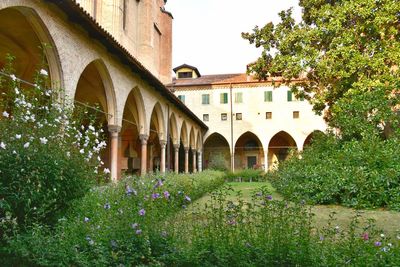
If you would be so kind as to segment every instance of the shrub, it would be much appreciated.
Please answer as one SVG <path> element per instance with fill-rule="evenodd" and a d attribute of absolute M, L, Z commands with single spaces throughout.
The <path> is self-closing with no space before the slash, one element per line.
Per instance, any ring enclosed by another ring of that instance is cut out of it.
<path fill-rule="evenodd" d="M 208 166 L 209 169 L 221 171 L 226 171 L 228 170 L 227 163 L 223 154 L 217 153 L 219 154 L 211 154 L 210 156 L 210 160 Z"/>
<path fill-rule="evenodd" d="M 55 230 L 38 225 L 33 226 L 28 232 L 18 235 L 10 241 L 9 252 L 7 259 L 9 265 L 29 265 L 52 266 L 56 265 L 77 266 L 99 266 L 121 265 L 129 266 L 146 265 L 157 265 L 163 255 L 171 254 L 169 243 L 171 237 L 170 224 L 174 215 L 208 190 L 212 190 L 219 186 L 223 183 L 224 173 L 212 171 L 205 172 L 191 175 L 168 174 L 164 179 L 158 175 L 150 175 L 142 178 L 128 177 L 117 184 L 112 184 L 92 189 L 83 199 L 74 202 L 73 207 L 67 215 L 59 221 Z"/>
<path fill-rule="evenodd" d="M 98 156 L 100 151 L 106 144 L 100 140 L 101 136 L 92 125 L 82 126 L 80 121 L 73 119 L 72 108 L 63 106 L 59 101 L 61 92 L 54 90 L 46 89 L 47 79 L 47 72 L 43 70 L 37 71 L 35 78 L 35 85 L 28 87 L 11 74 L 12 69 L 10 63 L 1 71 L 10 73 L 9 78 L 0 77 L 1 94 L 0 99 L 0 224 L 0 241 L 7 235 L 12 234 L 10 230 L 21 230 L 35 223 L 51 225 L 67 210 L 73 200 L 83 196 L 89 189 L 98 176 L 95 172 L 100 164 Z"/>
<path fill-rule="evenodd" d="M 301 159 L 294 157 L 280 165 L 278 170 L 267 175 L 280 193 L 289 199 L 294 200 L 305 199 L 311 203 L 330 204 L 342 204 L 346 206 L 360 208 L 386 207 L 400 211 L 400 156 L 398 152 L 399 140 L 395 138 L 383 140 L 373 137 L 359 141 L 355 140 L 342 142 L 333 136 L 327 136 L 315 139 L 313 144 L 302 153 Z"/>
<path fill-rule="evenodd" d="M 228 172 L 226 176 L 226 181 L 231 182 L 235 181 L 248 182 L 258 182 L 265 181 L 264 171 L 260 169 L 243 169 L 238 171 L 232 172 Z"/>

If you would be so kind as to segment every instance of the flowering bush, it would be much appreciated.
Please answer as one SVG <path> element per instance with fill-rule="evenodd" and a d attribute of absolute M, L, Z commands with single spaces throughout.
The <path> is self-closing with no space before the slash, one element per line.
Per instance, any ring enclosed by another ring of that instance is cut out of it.
<path fill-rule="evenodd" d="M 97 169 L 101 162 L 99 155 L 100 150 L 105 146 L 105 142 L 101 141 L 101 133 L 95 130 L 94 124 L 90 124 L 90 120 L 85 120 L 85 126 L 81 125 L 81 121 L 73 119 L 72 106 L 65 106 L 60 102 L 61 92 L 48 88 L 47 70 L 42 69 L 35 74 L 35 84 L 31 86 L 25 84 L 12 74 L 11 65 L 7 65 L 2 71 L 10 74 L 0 78 L 0 205 L 0 240 L 10 233 L 10 229 L 22 229 L 34 223 L 54 224 L 70 205 L 71 201 L 84 195 L 89 189 L 98 176 Z"/>

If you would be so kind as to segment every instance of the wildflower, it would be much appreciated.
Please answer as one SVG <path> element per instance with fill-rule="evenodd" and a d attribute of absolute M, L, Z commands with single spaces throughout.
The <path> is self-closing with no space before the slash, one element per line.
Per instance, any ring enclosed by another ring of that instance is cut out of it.
<path fill-rule="evenodd" d="M 246 242 L 245 245 L 247 247 L 252 247 L 250 243 L 248 242 Z"/>
<path fill-rule="evenodd" d="M 49 140 L 45 137 L 41 137 L 43 138 L 39 138 L 41 143 L 42 144 L 46 144 L 48 141 Z"/>
<path fill-rule="evenodd" d="M 89 124 L 88 129 L 94 132 L 95 130 L 95 129 L 91 124 L 90 126 Z"/>
<path fill-rule="evenodd" d="M 385 236 L 382 232 L 380 235 L 381 238 L 384 238 Z"/>
<path fill-rule="evenodd" d="M 385 248 L 384 246 L 381 250 L 384 252 L 387 252 L 391 249 L 389 248 L 385 246 Z"/>
<path fill-rule="evenodd" d="M 158 179 L 156 185 L 155 183 L 154 189 L 158 188 L 159 187 L 163 186 L 163 183 L 161 179 Z"/>
<path fill-rule="evenodd" d="M 89 222 L 90 219 L 88 217 L 84 217 L 84 222 Z"/>
<path fill-rule="evenodd" d="M 115 240 L 111 240 L 110 243 L 112 248 L 117 248 L 118 246 L 116 241 Z"/>
<path fill-rule="evenodd" d="M 162 231 L 161 234 L 161 236 L 165 238 L 166 236 L 167 238 L 167 232 L 166 231 Z"/>
<path fill-rule="evenodd" d="M 6 144 L 2 142 L 0 144 L 0 148 L 5 149 L 6 149 Z"/>
<path fill-rule="evenodd" d="M 268 200 L 272 200 L 273 198 L 271 195 L 267 195 L 266 198 Z"/>
<path fill-rule="evenodd" d="M 131 227 L 134 229 L 136 229 L 138 227 L 138 223 L 134 223 L 130 225 L 132 226 Z"/>
<path fill-rule="evenodd" d="M 170 195 L 171 194 L 167 191 L 163 191 L 165 192 L 163 193 L 165 198 L 168 199 L 169 199 Z"/>
<path fill-rule="evenodd" d="M 2 117 L 9 118 L 9 113 L 7 111 L 3 111 L 2 115 L 4 116 Z"/>
<path fill-rule="evenodd" d="M 86 238 L 87 242 L 88 240 L 89 245 L 94 245 L 94 241 L 88 236 Z"/>
<path fill-rule="evenodd" d="M 261 197 L 262 196 L 262 192 L 257 192 L 256 195 L 257 197 Z"/>
<path fill-rule="evenodd" d="M 48 73 L 45 69 L 41 69 L 40 72 L 41 75 L 48 76 Z"/>
<path fill-rule="evenodd" d="M 190 197 L 186 195 L 185 198 L 186 201 L 191 202 L 191 198 Z"/>
<path fill-rule="evenodd" d="M 182 205 L 182 208 L 185 209 L 186 209 L 186 205 Z"/>
<path fill-rule="evenodd" d="M 129 186 L 126 186 L 126 194 L 129 196 L 133 194 L 136 196 L 137 195 L 137 191 L 133 189 Z"/>
<path fill-rule="evenodd" d="M 140 209 L 142 210 L 138 210 L 140 211 L 138 212 L 140 216 L 144 216 L 146 212 L 145 211 L 144 209 Z"/>
<path fill-rule="evenodd" d="M 17 139 L 21 139 L 22 135 L 20 134 L 16 134 L 15 138 Z"/>
<path fill-rule="evenodd" d="M 28 142 L 24 144 L 24 148 L 28 148 L 30 144 L 29 142 Z"/>
<path fill-rule="evenodd" d="M 137 231 L 136 229 L 136 234 L 139 235 L 143 232 L 141 231 L 143 230 L 139 229 Z"/>
<path fill-rule="evenodd" d="M 84 149 L 80 149 L 79 153 L 80 151 L 80 154 L 84 154 Z"/>
<path fill-rule="evenodd" d="M 383 244 L 379 241 L 377 241 L 373 244 L 377 247 L 379 247 Z"/>
<path fill-rule="evenodd" d="M 322 235 L 320 235 L 320 241 L 324 241 L 324 236 Z"/>
<path fill-rule="evenodd" d="M 11 73 L 10 78 L 14 81 L 17 79 L 15 75 L 13 74 L 12 75 Z"/>
<path fill-rule="evenodd" d="M 158 193 L 153 193 L 151 196 L 153 200 L 159 198 L 160 196 L 160 194 Z"/>
<path fill-rule="evenodd" d="M 104 205 L 104 209 L 110 209 L 111 207 L 109 203 L 107 203 Z"/>
<path fill-rule="evenodd" d="M 236 225 L 236 220 L 232 219 L 228 221 L 228 224 L 231 225 Z"/>
<path fill-rule="evenodd" d="M 106 174 L 109 174 L 110 172 L 111 171 L 107 168 L 104 168 L 103 172 Z"/>
<path fill-rule="evenodd" d="M 369 240 L 369 234 L 367 233 L 363 233 L 362 237 L 364 241 L 365 239 L 365 241 Z"/>

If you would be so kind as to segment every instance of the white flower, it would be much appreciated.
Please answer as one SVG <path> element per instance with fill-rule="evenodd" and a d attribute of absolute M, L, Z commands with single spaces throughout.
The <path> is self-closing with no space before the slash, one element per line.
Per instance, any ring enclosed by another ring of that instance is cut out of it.
<path fill-rule="evenodd" d="M 48 76 L 48 73 L 45 69 L 41 69 L 40 72 L 41 75 Z"/>
<path fill-rule="evenodd" d="M 382 233 L 381 235 L 380 233 L 380 237 L 383 238 L 386 236 Z"/>
<path fill-rule="evenodd" d="M 0 144 L 0 148 L 5 149 L 6 149 L 6 144 L 2 142 Z"/>
<path fill-rule="evenodd" d="M 8 118 L 9 117 L 9 113 L 6 111 L 5 110 L 2 114 L 4 118 L 5 117 Z"/>
<path fill-rule="evenodd" d="M 12 153 L 14 154 L 18 154 L 17 153 L 14 149 Z"/>
<path fill-rule="evenodd" d="M 21 139 L 22 135 L 20 134 L 16 134 L 15 138 L 17 139 Z"/>
<path fill-rule="evenodd" d="M 45 137 L 41 137 L 43 138 L 39 138 L 41 143 L 44 144 L 46 144 L 48 141 L 49 140 Z"/>
<path fill-rule="evenodd" d="M 28 148 L 30 144 L 29 142 L 28 142 L 24 144 L 24 148 Z"/>
<path fill-rule="evenodd" d="M 90 126 L 89 124 L 88 129 L 94 132 L 95 130 L 95 129 L 91 124 Z"/>
<path fill-rule="evenodd" d="M 13 81 L 15 81 L 17 79 L 15 75 L 13 74 L 10 75 L 10 76 Z"/>
<path fill-rule="evenodd" d="M 84 154 L 84 149 L 82 149 L 78 152 L 80 152 L 80 154 Z"/>
<path fill-rule="evenodd" d="M 70 152 L 68 150 L 66 154 L 69 159 L 70 156 Z"/>
<path fill-rule="evenodd" d="M 107 168 L 104 168 L 103 172 L 106 174 L 109 174 L 110 172 L 111 171 Z"/>
<path fill-rule="evenodd" d="M 15 92 L 17 95 L 21 93 L 20 92 L 18 88 L 16 86 L 15 91 Z M 15 76 L 14 75 L 14 77 L 15 77 Z"/>

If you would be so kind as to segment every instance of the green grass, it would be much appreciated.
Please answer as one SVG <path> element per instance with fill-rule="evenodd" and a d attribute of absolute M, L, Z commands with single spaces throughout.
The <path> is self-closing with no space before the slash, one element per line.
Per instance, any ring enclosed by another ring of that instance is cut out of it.
<path fill-rule="evenodd" d="M 327 226 L 330 219 L 330 215 L 334 214 L 335 219 L 332 223 L 333 226 L 338 226 L 343 229 L 348 227 L 352 219 L 355 215 L 357 211 L 353 209 L 337 205 L 316 205 L 311 207 L 311 212 L 315 214 L 313 221 L 315 228 L 321 228 Z M 367 225 L 369 219 L 373 219 L 377 228 L 382 230 L 390 236 L 395 236 L 400 234 L 400 212 L 378 209 L 376 210 L 360 210 L 358 211 L 362 216 L 360 220 L 361 225 Z M 228 192 L 227 200 L 233 201 L 233 202 L 237 201 L 237 194 L 240 192 L 244 201 L 250 201 L 252 194 L 262 187 L 267 187 L 271 193 L 272 198 L 282 200 L 283 198 L 272 186 L 269 182 L 230 182 L 225 184 L 228 185 L 234 190 Z M 210 198 L 209 194 L 196 201 L 199 206 L 203 206 Z"/>

